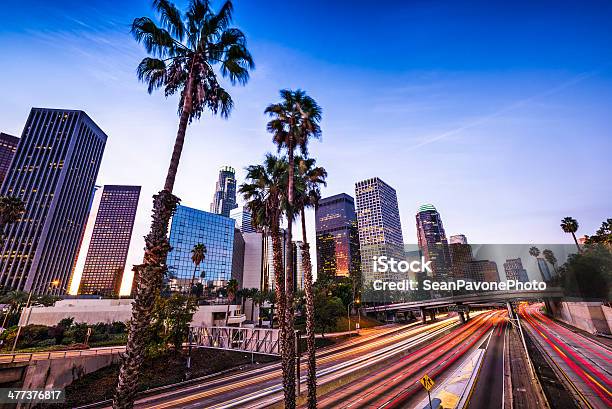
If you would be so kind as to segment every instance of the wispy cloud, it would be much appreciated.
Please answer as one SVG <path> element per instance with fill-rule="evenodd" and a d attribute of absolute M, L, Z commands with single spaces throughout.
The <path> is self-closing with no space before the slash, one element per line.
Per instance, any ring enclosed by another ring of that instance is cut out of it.
<path fill-rule="evenodd" d="M 552 95 L 586 80 L 600 73 L 604 68 L 581 73 L 566 81 L 558 85 L 546 90 L 528 97 L 514 102 L 492 113 L 480 117 L 472 121 L 458 127 L 442 133 L 424 138 L 423 140 L 412 146 L 407 147 L 408 150 L 414 150 L 419 148 L 461 133 L 465 131 L 482 125 L 513 110 L 517 109 L 542 98 Z"/>

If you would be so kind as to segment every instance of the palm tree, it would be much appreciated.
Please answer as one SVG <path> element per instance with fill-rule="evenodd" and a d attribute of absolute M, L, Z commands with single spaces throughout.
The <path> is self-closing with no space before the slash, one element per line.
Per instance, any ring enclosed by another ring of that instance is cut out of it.
<path fill-rule="evenodd" d="M 577 232 L 579 225 L 576 219 L 575 219 L 571 217 L 566 217 L 561 220 L 561 225 L 560 225 L 562 229 L 565 233 L 571 233 L 575 243 L 579 253 L 581 250 L 575 234 Z"/>
<path fill-rule="evenodd" d="M 172 193 L 183 148 L 187 126 L 193 119 L 199 119 L 206 109 L 227 119 L 233 106 L 232 97 L 219 83 L 217 72 L 229 79 L 232 85 L 238 83 L 245 85 L 249 78 L 249 70 L 254 68 L 253 58 L 247 49 L 245 35 L 239 30 L 230 26 L 234 7 L 230 0 L 225 1 L 217 13 L 212 10 L 207 0 L 191 0 L 185 14 L 181 13 L 174 4 L 167 0 L 153 0 L 153 5 L 159 16 L 159 25 L 148 17 L 137 18 L 133 21 L 131 31 L 137 41 L 142 44 L 151 56 L 143 59 L 137 69 L 138 78 L 147 84 L 149 93 L 156 89 L 163 88 L 166 97 L 178 93 L 180 97 L 178 111 L 180 118 L 172 155 L 163 190 L 154 196 L 151 230 L 145 239 L 146 244 L 143 264 L 134 266 L 136 285 L 135 299 L 129 333 L 112 408 L 132 408 L 138 383 L 138 373 L 144 358 L 147 331 L 155 298 L 159 294 L 166 269 L 165 263 L 169 247 L 167 236 L 169 221 L 179 201 Z"/>
<path fill-rule="evenodd" d="M 0 196 L 0 247 L 4 242 L 4 235 L 6 226 L 15 222 L 18 221 L 21 216 L 25 211 L 25 206 L 24 202 L 20 199 L 16 197 L 10 196 Z"/>
<path fill-rule="evenodd" d="M 284 347 L 286 338 L 286 329 L 285 314 L 287 303 L 285 296 L 285 273 L 280 232 L 280 221 L 286 201 L 284 194 L 287 181 L 287 163 L 284 157 L 277 157 L 271 154 L 267 154 L 262 165 L 252 165 L 248 167 L 246 181 L 240 186 L 239 191 L 243 196 L 252 215 L 252 223 L 255 228 L 262 230 L 272 238 L 274 278 L 274 296 L 271 302 L 273 307 L 271 321 L 273 327 L 274 313 L 274 305 L 278 306 L 279 314 L 281 364 L 283 371 L 283 384 L 285 388 L 288 379 L 286 375 L 288 370 L 287 365 L 286 351 Z"/>
<path fill-rule="evenodd" d="M 229 320 L 230 306 L 234 301 L 237 294 L 239 285 L 237 281 L 238 280 L 231 278 L 227 283 L 225 288 L 226 288 L 228 300 L 226 317 L 226 321 L 225 325 L 228 326 Z"/>
<path fill-rule="evenodd" d="M 254 310 L 256 306 L 261 304 L 264 300 L 264 293 L 258 289 L 256 288 L 252 288 L 251 291 L 251 298 L 252 304 L 250 316 L 250 321 L 253 322 L 254 314 Z"/>
<path fill-rule="evenodd" d="M 552 265 L 556 275 L 558 274 L 557 267 L 557 260 L 552 250 L 548 249 L 543 249 L 542 254 L 547 262 L 548 262 Z"/>
<path fill-rule="evenodd" d="M 322 167 L 316 167 L 316 160 L 311 158 L 306 158 L 296 157 L 296 205 L 301 215 L 302 237 L 302 264 L 304 275 L 304 288 L 306 303 L 306 325 L 307 347 L 307 361 L 308 371 L 307 375 L 308 395 L 308 405 L 309 409 L 316 409 L 317 402 L 316 395 L 316 371 L 314 307 L 314 298 L 312 268 L 306 229 L 305 212 L 306 208 L 316 206 L 320 197 L 320 185 L 326 185 L 327 171 Z"/>
<path fill-rule="evenodd" d="M 319 124 L 321 117 L 321 110 L 314 100 L 301 90 L 294 91 L 285 89 L 280 91 L 281 102 L 267 106 L 265 112 L 273 118 L 267 124 L 268 131 L 273 134 L 273 140 L 279 150 L 286 149 L 288 160 L 287 206 L 286 215 L 288 222 L 287 235 L 286 292 L 285 290 L 286 302 L 285 319 L 286 331 L 285 346 L 288 369 L 288 378 L 285 390 L 285 407 L 291 409 L 295 408 L 295 368 L 293 364 L 295 357 L 295 344 L 293 294 L 294 289 L 293 272 L 292 223 L 294 219 L 294 170 L 295 163 L 294 159 L 295 149 L 299 148 L 303 155 L 307 155 L 307 146 L 310 138 L 320 138 L 321 132 Z"/>
<path fill-rule="evenodd" d="M 531 246 L 529 250 L 529 254 L 535 258 L 536 258 L 536 265 L 538 262 L 538 258 L 540 254 L 540 251 L 538 247 L 534 246 Z M 542 280 L 545 281 L 546 281 L 546 276 L 545 278 L 544 273 L 540 267 L 540 271 L 542 276 Z"/>
<path fill-rule="evenodd" d="M 191 282 L 190 289 L 190 293 L 191 295 L 194 284 L 196 276 L 196 273 L 200 265 L 205 259 L 207 253 L 207 249 L 205 245 L 201 243 L 197 243 L 193 248 L 191 252 L 191 258 L 194 265 L 194 270 Z"/>
<path fill-rule="evenodd" d="M 7 321 L 9 316 L 19 311 L 21 305 L 25 305 L 29 297 L 28 293 L 21 291 L 9 291 L 0 298 L 0 303 L 9 305 L 7 312 L 3 320 L 2 327 L 5 328 Z"/>

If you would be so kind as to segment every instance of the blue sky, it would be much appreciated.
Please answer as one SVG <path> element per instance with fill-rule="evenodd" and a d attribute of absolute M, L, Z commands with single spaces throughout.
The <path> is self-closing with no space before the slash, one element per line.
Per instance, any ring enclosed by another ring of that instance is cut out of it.
<path fill-rule="evenodd" d="M 208 210 L 219 166 L 229 164 L 238 169 L 241 182 L 244 166 L 259 162 L 273 146 L 265 128 L 264 106 L 278 99 L 278 89 L 302 87 L 319 102 L 324 111 L 322 141 L 311 144 L 311 152 L 329 172 L 329 184 L 323 194 L 354 193 L 354 181 L 377 175 L 397 189 L 405 243 L 416 243 L 414 213 L 420 204 L 431 202 L 440 210 L 448 234 L 464 233 L 473 243 L 569 242 L 558 226 L 561 218 L 570 214 L 580 222 L 579 234 L 591 234 L 612 212 L 611 107 L 612 99 L 612 2 L 502 2 L 410 1 L 377 3 L 360 1 L 302 2 L 244 0 L 236 2 L 235 24 L 245 31 L 257 65 L 248 86 L 231 89 L 237 106 L 228 121 L 206 116 L 190 128 L 175 190 L 185 204 Z M 177 125 L 176 98 L 165 100 L 161 94 L 147 95 L 145 86 L 137 82 L 134 70 L 145 51 L 129 36 L 129 25 L 134 17 L 153 14 L 149 2 L 67 1 L 7 1 L 0 10 L 0 52 L 2 56 L 0 83 L 0 130 L 19 135 L 31 106 L 83 109 L 110 135 L 98 183 L 143 185 L 143 193 L 131 259 L 137 262 L 150 211 L 150 195 L 161 187 Z"/>

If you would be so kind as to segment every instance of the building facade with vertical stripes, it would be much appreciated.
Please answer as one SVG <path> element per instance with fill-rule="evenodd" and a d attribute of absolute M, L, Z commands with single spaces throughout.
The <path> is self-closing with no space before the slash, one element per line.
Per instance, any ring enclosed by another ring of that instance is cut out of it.
<path fill-rule="evenodd" d="M 14 156 L 19 142 L 19 138 L 5 133 L 0 133 L 0 187 L 3 182 L 10 167 L 10 165 Z"/>
<path fill-rule="evenodd" d="M 94 294 L 106 296 L 118 296 L 124 272 L 129 249 L 141 190 L 141 186 L 111 185 L 105 185 L 101 194 L 100 202 L 88 247 L 78 293 L 83 294 Z"/>
<path fill-rule="evenodd" d="M 83 111 L 39 108 L 32 108 L 23 131 L 19 147 L 12 162 L 0 194 L 16 196 L 25 202 L 26 211 L 21 219 L 7 228 L 5 241 L 0 256 L 0 285 L 5 289 L 32 291 L 39 294 L 65 294 L 88 214 L 91 197 L 107 138 L 106 134 Z"/>

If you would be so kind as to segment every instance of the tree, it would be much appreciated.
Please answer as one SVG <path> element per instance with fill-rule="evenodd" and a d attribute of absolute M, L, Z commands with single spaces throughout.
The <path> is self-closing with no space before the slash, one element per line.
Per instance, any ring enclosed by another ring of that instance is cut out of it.
<path fill-rule="evenodd" d="M 534 247 L 530 247 L 529 252 L 530 255 L 536 258 L 539 257 L 540 253 L 540 251 L 537 247 L 533 246 Z"/>
<path fill-rule="evenodd" d="M 10 224 L 14 223 L 19 220 L 21 216 L 25 211 L 25 206 L 24 202 L 20 199 L 16 197 L 10 196 L 0 196 L 0 245 L 4 245 L 4 240 L 5 228 Z"/>
<path fill-rule="evenodd" d="M 254 317 L 254 313 L 255 307 L 263 303 L 263 298 L 262 296 L 263 292 L 256 288 L 252 288 L 251 291 L 251 303 L 252 305 L 250 315 L 250 321 L 253 322 Z"/>
<path fill-rule="evenodd" d="M 228 326 L 229 320 L 230 309 L 230 305 L 234 302 L 236 295 L 238 291 L 239 284 L 238 284 L 237 280 L 236 280 L 232 278 L 227 283 L 225 288 L 226 288 L 228 300 L 227 308 L 226 319 L 225 325 Z"/>
<path fill-rule="evenodd" d="M 131 31 L 136 40 L 143 45 L 151 56 L 143 59 L 137 69 L 138 78 L 147 84 L 149 93 L 156 89 L 163 88 L 166 97 L 176 94 L 180 94 L 178 112 L 180 119 L 171 159 L 163 189 L 154 197 L 151 229 L 145 240 L 146 245 L 143 264 L 134 266 L 135 298 L 126 348 L 123 358 L 112 408 L 132 408 L 138 384 L 139 369 L 142 365 L 151 313 L 156 297 L 160 292 L 166 267 L 165 263 L 169 247 L 167 235 L 169 221 L 179 201 L 172 193 L 182 152 L 188 123 L 199 118 L 206 109 L 227 119 L 233 106 L 232 98 L 219 82 L 217 73 L 229 79 L 232 85 L 239 83 L 245 85 L 249 78 L 249 70 L 254 68 L 253 60 L 246 46 L 245 36 L 240 30 L 230 27 L 233 11 L 232 1 L 225 1 L 218 12 L 212 11 L 209 1 L 191 0 L 186 13 L 182 14 L 169 0 L 154 0 L 153 5 L 159 16 L 159 24 L 147 17 L 137 18 L 133 21 Z"/>
<path fill-rule="evenodd" d="M 267 106 L 265 112 L 273 118 L 267 123 L 267 129 L 273 136 L 273 140 L 279 150 L 286 149 L 288 161 L 288 169 L 286 193 L 287 200 L 286 215 L 288 222 L 287 232 L 286 269 L 286 283 L 285 294 L 286 298 L 285 323 L 286 336 L 284 340 L 286 353 L 284 357 L 286 369 L 287 382 L 284 389 L 285 395 L 285 408 L 290 409 L 295 408 L 295 367 L 293 363 L 295 359 L 295 344 L 293 294 L 294 289 L 293 276 L 293 262 L 292 223 L 294 219 L 295 208 L 294 197 L 295 149 L 299 148 L 303 155 L 307 155 L 307 146 L 310 138 L 319 138 L 321 134 L 319 123 L 321 118 L 321 110 L 314 100 L 301 90 L 289 90 L 285 89 L 280 91 L 281 102 Z"/>
<path fill-rule="evenodd" d="M 556 274 L 558 274 L 557 265 L 557 260 L 552 250 L 548 249 L 544 249 L 546 250 L 543 250 L 542 254 L 547 262 L 548 262 L 552 265 L 554 270 Z"/>
<path fill-rule="evenodd" d="M 302 239 L 302 266 L 304 274 L 304 287 L 306 308 L 307 367 L 308 405 L 309 409 L 316 409 L 317 404 L 316 391 L 316 360 L 314 302 L 312 268 L 306 229 L 305 212 L 307 208 L 316 206 L 320 197 L 320 185 L 326 185 L 327 171 L 322 167 L 316 167 L 316 159 L 306 158 L 296 157 L 296 207 L 301 215 Z"/>
<path fill-rule="evenodd" d="M 325 291 L 318 290 L 315 294 L 314 302 L 315 306 L 315 317 L 316 329 L 320 331 L 323 335 L 326 332 L 332 331 L 336 328 L 337 320 L 345 314 L 345 308 L 341 300 L 337 297 L 329 297 Z"/>
<path fill-rule="evenodd" d="M 576 219 L 574 219 L 571 217 L 566 217 L 561 220 L 561 225 L 560 225 L 562 229 L 565 233 L 571 233 L 575 243 L 579 253 L 581 250 L 575 234 L 577 232 L 579 225 Z"/>
<path fill-rule="evenodd" d="M 612 218 L 608 218 L 607 220 L 603 222 L 601 227 L 597 231 L 595 235 L 586 237 L 585 244 L 589 245 L 598 244 L 602 244 L 608 247 L 608 249 L 612 250 Z"/>
<path fill-rule="evenodd" d="M 279 311 L 280 345 L 284 345 L 284 338 L 286 333 L 284 317 L 286 304 L 285 291 L 285 272 L 283 264 L 283 258 L 280 231 L 280 221 L 283 211 L 285 199 L 283 195 L 287 181 L 287 163 L 285 158 L 267 154 L 262 165 L 250 165 L 247 169 L 246 181 L 240 186 L 239 191 L 242 195 L 251 214 L 253 227 L 261 230 L 272 238 L 274 278 L 273 292 L 266 293 L 271 297 L 272 313 L 270 319 L 273 327 L 274 313 L 274 305 L 278 306 Z M 286 359 L 281 359 L 284 374 Z M 285 349 L 280 347 L 281 357 L 284 357 Z M 287 377 L 283 376 L 283 385 Z"/>
<path fill-rule="evenodd" d="M 190 289 L 190 293 L 193 293 L 193 289 L 197 270 L 206 257 L 207 249 L 205 245 L 201 243 L 197 243 L 193 248 L 191 252 L 191 258 L 194 265 L 194 270 L 191 282 Z"/>

